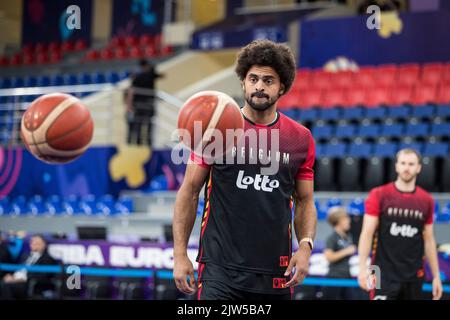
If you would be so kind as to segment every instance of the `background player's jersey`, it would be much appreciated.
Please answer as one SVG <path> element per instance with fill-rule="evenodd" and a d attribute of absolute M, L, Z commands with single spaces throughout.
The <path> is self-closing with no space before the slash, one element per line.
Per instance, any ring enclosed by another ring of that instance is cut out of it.
<path fill-rule="evenodd" d="M 385 277 L 391 280 L 400 281 L 411 281 L 423 276 L 423 270 L 424 244 L 423 235 L 424 225 L 433 223 L 434 206 L 434 202 L 430 194 L 418 187 L 412 192 L 401 192 L 396 188 L 394 183 L 391 183 L 375 188 L 371 191 L 366 201 L 366 214 L 379 217 L 379 226 L 374 240 L 373 249 L 373 263 L 379 266 L 381 271 L 381 278 Z"/>
<path fill-rule="evenodd" d="M 210 173 L 205 190 L 205 207 L 202 224 L 198 262 L 205 263 L 211 262 L 229 268 L 264 274 L 281 275 L 285 272 L 291 253 L 292 238 L 291 221 L 291 197 L 295 190 L 295 179 L 313 180 L 313 167 L 315 155 L 314 142 L 308 129 L 278 112 L 276 121 L 268 125 L 258 125 L 245 118 L 244 133 L 252 129 L 259 134 L 261 130 L 267 131 L 269 141 L 272 134 L 276 134 L 273 130 L 279 129 L 279 156 L 276 155 L 270 143 L 268 147 L 275 161 L 279 161 L 279 171 L 271 175 L 262 175 L 260 169 L 265 166 L 258 160 L 256 164 L 249 164 L 249 161 L 267 153 L 266 151 L 257 150 L 245 139 L 245 147 L 235 150 L 235 157 L 245 156 L 245 164 L 212 164 Z M 202 166 L 207 166 L 201 159 L 191 156 L 196 163 Z"/>

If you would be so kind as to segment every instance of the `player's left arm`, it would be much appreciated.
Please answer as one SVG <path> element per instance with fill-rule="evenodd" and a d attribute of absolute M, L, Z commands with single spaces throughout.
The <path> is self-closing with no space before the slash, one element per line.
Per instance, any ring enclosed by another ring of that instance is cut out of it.
<path fill-rule="evenodd" d="M 425 225 L 423 233 L 424 244 L 425 248 L 425 255 L 430 267 L 432 274 L 433 278 L 432 287 L 433 299 L 438 300 L 442 297 L 442 285 L 440 277 L 438 259 L 436 246 L 436 242 L 434 236 L 433 228 L 433 224 L 430 223 Z"/>
<path fill-rule="evenodd" d="M 313 180 L 296 180 L 295 193 L 295 201 L 294 226 L 297 239 L 300 241 L 305 238 L 309 238 L 314 239 L 316 234 L 317 214 L 313 196 L 314 184 Z M 285 276 L 288 276 L 295 267 L 295 272 L 293 276 L 286 286 L 295 286 L 302 283 L 308 272 L 309 266 L 309 260 L 311 255 L 312 249 L 308 242 L 301 242 L 297 251 L 292 257 L 286 271 Z"/>

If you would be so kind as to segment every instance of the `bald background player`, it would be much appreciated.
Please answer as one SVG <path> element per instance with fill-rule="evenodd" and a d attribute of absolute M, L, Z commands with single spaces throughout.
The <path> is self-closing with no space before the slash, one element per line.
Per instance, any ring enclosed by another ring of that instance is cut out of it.
<path fill-rule="evenodd" d="M 373 189 L 366 200 L 364 220 L 359 242 L 359 263 L 360 271 L 358 279 L 361 288 L 370 292 L 370 298 L 386 300 L 398 299 L 413 300 L 422 299 L 422 288 L 424 276 L 424 254 L 429 263 L 433 278 L 432 287 L 433 300 L 441 299 L 442 293 L 442 284 L 440 279 L 437 252 L 433 229 L 434 202 L 430 194 L 416 185 L 416 179 L 421 169 L 421 155 L 413 149 L 403 149 L 397 153 L 395 166 L 398 176 L 396 181 Z M 381 289 L 370 289 L 367 284 L 368 276 L 367 261 L 372 243 L 373 241 L 372 264 L 380 267 L 381 279 Z"/>
<path fill-rule="evenodd" d="M 265 166 L 259 160 L 254 164 L 249 163 L 249 157 L 259 154 L 259 150 L 253 150 L 246 139 L 245 150 L 236 150 L 235 157 L 243 156 L 245 163 L 207 165 L 201 157 L 191 155 L 190 163 L 187 164 L 184 181 L 177 195 L 173 220 L 174 248 L 174 278 L 178 289 L 187 294 L 193 294 L 197 289 L 197 299 L 204 300 L 292 299 L 293 287 L 302 282 L 307 273 L 315 234 L 317 217 L 313 196 L 313 168 L 315 155 L 314 142 L 308 129 L 277 111 L 277 102 L 280 96 L 288 92 L 295 78 L 296 69 L 294 57 L 289 47 L 266 40 L 252 42 L 241 50 L 237 56 L 236 72 L 241 82 L 246 103 L 241 110 L 244 118 L 244 131 L 266 131 L 269 135 L 279 133 L 279 150 L 270 150 L 274 154 L 279 151 L 282 156 L 271 161 L 279 161 L 279 170 L 273 175 L 263 175 L 260 170 Z M 205 182 L 205 208 L 203 216 L 198 257 L 199 267 L 196 289 L 193 266 L 187 255 L 187 245 L 195 220 L 199 194 Z M 293 199 L 296 203 L 294 226 L 300 248 L 292 255 L 292 215 L 291 208 Z"/>

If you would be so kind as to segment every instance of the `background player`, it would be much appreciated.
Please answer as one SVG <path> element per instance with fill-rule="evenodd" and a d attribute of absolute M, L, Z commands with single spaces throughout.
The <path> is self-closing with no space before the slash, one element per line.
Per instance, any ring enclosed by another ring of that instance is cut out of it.
<path fill-rule="evenodd" d="M 433 277 L 432 287 L 433 299 L 440 299 L 442 294 L 442 286 L 440 278 L 436 246 L 433 229 L 434 202 L 430 194 L 416 185 L 416 179 L 421 169 L 421 155 L 413 149 L 404 149 L 397 152 L 396 165 L 396 171 L 398 175 L 396 181 L 373 189 L 366 200 L 365 214 L 359 243 L 360 273 L 358 279 L 361 288 L 368 291 L 367 279 L 368 273 L 366 264 L 372 242 L 374 239 L 372 258 L 372 264 L 380 267 L 381 277 L 381 289 L 371 290 L 371 299 L 421 299 L 424 274 L 423 258 L 424 252 L 430 266 Z"/>
<path fill-rule="evenodd" d="M 245 122 L 244 130 L 267 130 L 269 134 L 279 129 L 279 151 L 289 159 L 286 163 L 281 156 L 278 173 L 268 176 L 260 176 L 261 163 L 248 164 L 248 155 L 260 153 L 245 144 L 246 163 L 240 164 L 206 165 L 201 158 L 193 157 L 187 166 L 184 180 L 176 199 L 173 223 L 174 245 L 174 277 L 178 289 L 185 293 L 191 294 L 195 292 L 195 283 L 193 266 L 187 255 L 187 243 L 195 221 L 199 193 L 206 180 L 205 203 L 198 258 L 199 266 L 198 299 L 291 299 L 292 287 L 302 282 L 307 273 L 316 229 L 316 211 L 313 198 L 313 185 L 314 143 L 310 131 L 301 125 L 276 111 L 278 98 L 289 90 L 295 77 L 295 63 L 291 50 L 286 46 L 266 40 L 252 42 L 240 51 L 237 59 L 236 72 L 241 81 L 246 102 L 242 112 Z M 296 200 L 294 223 L 299 249 L 292 257 L 291 218 L 292 195 Z M 257 177 L 272 181 L 271 188 L 264 190 L 256 185 Z M 254 179 L 255 184 L 243 185 L 243 179 L 249 180 Z M 295 272 L 291 279 L 288 278 L 295 267 Z"/>

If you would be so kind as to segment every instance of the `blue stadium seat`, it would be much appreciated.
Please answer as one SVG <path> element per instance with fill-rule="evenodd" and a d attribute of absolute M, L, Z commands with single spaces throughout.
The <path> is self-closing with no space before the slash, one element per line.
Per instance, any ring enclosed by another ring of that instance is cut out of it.
<path fill-rule="evenodd" d="M 347 144 L 343 143 L 334 143 L 332 144 L 326 144 L 324 150 L 324 156 L 331 157 L 337 157 L 339 158 L 345 156 L 347 149 Z"/>
<path fill-rule="evenodd" d="M 354 137 L 356 130 L 356 129 L 355 125 L 351 124 L 346 124 L 348 125 L 340 125 L 336 126 L 336 128 L 334 136 L 338 138 L 350 138 Z"/>
<path fill-rule="evenodd" d="M 352 120 L 358 120 L 363 118 L 363 108 L 359 107 L 351 107 L 349 108 L 344 108 L 342 111 L 341 119 Z"/>
<path fill-rule="evenodd" d="M 30 198 L 27 204 L 27 211 L 32 215 L 38 215 L 42 214 L 46 212 L 46 208 L 44 204 L 44 202 L 42 196 L 38 195 L 34 195 L 34 196 Z"/>
<path fill-rule="evenodd" d="M 303 122 L 304 121 L 316 121 L 318 118 L 318 110 L 313 108 L 309 108 L 311 109 L 300 109 L 299 112 L 298 119 Z"/>
<path fill-rule="evenodd" d="M 373 155 L 377 157 L 390 157 L 395 156 L 395 155 L 397 151 L 397 144 L 393 143 L 384 143 L 382 144 L 376 144 L 374 150 Z"/>
<path fill-rule="evenodd" d="M 64 80 L 64 85 L 77 85 L 78 83 L 78 77 L 76 75 L 72 74 L 66 74 L 63 76 Z"/>
<path fill-rule="evenodd" d="M 21 77 L 13 77 L 11 80 L 11 88 L 15 88 L 24 87 L 24 79 Z"/>
<path fill-rule="evenodd" d="M 436 220 L 438 222 L 442 222 L 447 223 L 445 222 L 450 222 L 450 202 L 448 202 L 443 208 L 441 212 L 437 214 L 435 214 Z"/>
<path fill-rule="evenodd" d="M 387 110 L 387 115 L 385 115 L 389 118 L 400 119 L 405 119 L 409 117 L 411 113 L 411 108 L 407 106 L 397 106 L 393 107 L 388 107 Z"/>
<path fill-rule="evenodd" d="M 120 79 L 120 77 L 118 73 L 116 72 L 106 72 L 105 75 L 106 81 L 109 83 L 115 83 L 119 81 Z"/>
<path fill-rule="evenodd" d="M 426 105 L 422 106 L 417 106 L 412 108 L 412 112 L 411 116 L 414 117 L 418 118 L 431 119 L 434 117 L 435 111 L 435 107 L 431 105 Z"/>
<path fill-rule="evenodd" d="M 357 130 L 357 135 L 361 137 L 370 138 L 375 138 L 380 136 L 381 128 L 380 130 L 380 125 L 376 124 L 370 124 L 366 125 L 360 125 Z"/>
<path fill-rule="evenodd" d="M 357 199 L 353 199 L 349 204 L 347 208 L 348 213 L 351 215 L 363 215 L 365 212 L 365 208 L 364 199 L 360 198 L 355 198 Z"/>
<path fill-rule="evenodd" d="M 448 143 L 426 143 L 425 146 L 423 153 L 424 156 L 432 156 L 437 157 L 442 156 L 447 156 L 449 153 L 449 147 Z"/>
<path fill-rule="evenodd" d="M 337 120 L 341 118 L 340 113 L 341 113 L 339 108 L 322 108 L 318 109 L 318 115 L 319 119 L 326 120 Z"/>
<path fill-rule="evenodd" d="M 92 83 L 97 84 L 101 84 L 107 82 L 104 74 L 99 72 L 93 72 L 91 76 Z"/>
<path fill-rule="evenodd" d="M 109 194 L 106 194 L 99 198 L 97 202 L 96 201 L 96 206 L 100 213 L 107 216 L 112 215 L 116 213 L 115 208 L 115 201 L 113 196 Z"/>
<path fill-rule="evenodd" d="M 45 203 L 46 211 L 49 215 L 60 215 L 64 213 L 65 211 L 63 208 L 61 198 L 57 195 L 53 195 L 49 197 L 48 197 Z"/>
<path fill-rule="evenodd" d="M 24 87 L 36 87 L 37 85 L 37 81 L 36 77 L 32 76 L 29 76 L 24 79 Z"/>
<path fill-rule="evenodd" d="M 315 204 L 317 212 L 318 218 L 318 220 L 322 220 L 326 219 L 327 215 L 327 213 L 322 207 L 317 199 L 315 199 Z"/>
<path fill-rule="evenodd" d="M 121 70 L 123 71 L 119 72 L 119 76 L 121 80 L 128 78 L 130 75 L 130 71 L 128 70 Z"/>
<path fill-rule="evenodd" d="M 64 211 L 67 215 L 78 215 L 82 213 L 81 209 L 79 205 L 78 197 L 75 195 L 69 195 L 68 197 L 64 199 L 62 203 L 62 207 Z"/>
<path fill-rule="evenodd" d="M 0 216 L 10 215 L 10 203 L 9 198 L 8 196 L 4 196 L 4 197 L 0 199 Z"/>
<path fill-rule="evenodd" d="M 331 137 L 332 136 L 333 126 L 331 125 L 321 125 L 317 126 L 314 126 L 312 129 L 312 134 L 315 139 L 319 139 L 323 138 L 327 139 Z"/>
<path fill-rule="evenodd" d="M 293 108 L 294 109 L 285 109 L 279 110 L 279 111 L 287 116 L 292 119 L 297 121 L 298 117 L 298 113 L 297 109 Z"/>
<path fill-rule="evenodd" d="M 395 123 L 393 124 L 386 124 L 382 125 L 381 134 L 382 136 L 391 137 L 400 137 L 403 135 L 404 131 L 404 126 L 403 124 Z"/>
<path fill-rule="evenodd" d="M 444 137 L 449 137 L 450 135 L 450 123 L 441 123 L 439 124 L 433 124 L 431 128 L 431 135 L 435 136 Z"/>
<path fill-rule="evenodd" d="M 9 78 L 0 78 L 0 89 L 6 89 L 11 87 L 11 79 Z"/>
<path fill-rule="evenodd" d="M 368 119 L 381 119 L 385 118 L 386 114 L 387 113 L 385 108 L 383 107 L 376 107 L 374 108 L 365 108 L 364 111 L 364 117 Z"/>
<path fill-rule="evenodd" d="M 78 83 L 81 84 L 91 84 L 92 82 L 91 76 L 87 73 L 80 73 L 78 76 Z"/>
<path fill-rule="evenodd" d="M 360 144 L 351 143 L 350 146 L 348 154 L 349 156 L 359 158 L 364 158 L 372 156 L 373 144 L 369 143 L 358 143 Z"/>
<path fill-rule="evenodd" d="M 420 153 L 422 153 L 424 148 L 423 143 L 409 143 L 401 142 L 399 146 L 399 150 L 407 148 L 416 150 Z"/>
<path fill-rule="evenodd" d="M 27 213 L 26 199 L 25 196 L 17 196 L 16 198 L 11 201 L 11 213 L 13 213 L 15 215 L 23 215 Z"/>
<path fill-rule="evenodd" d="M 115 208 L 116 214 L 125 215 L 131 214 L 134 210 L 134 207 L 132 198 L 124 196 L 123 197 L 119 197 L 115 205 Z"/>
<path fill-rule="evenodd" d="M 38 77 L 37 82 L 37 86 L 40 87 L 50 86 L 51 84 L 50 77 L 45 75 Z"/>
<path fill-rule="evenodd" d="M 405 134 L 406 136 L 419 137 L 425 137 L 429 135 L 429 125 L 425 123 L 418 123 L 416 124 L 407 124 Z"/>
<path fill-rule="evenodd" d="M 204 207 L 204 198 L 200 198 L 198 202 L 198 204 L 196 214 L 197 216 L 201 216 L 203 215 Z"/>
<path fill-rule="evenodd" d="M 437 105 L 436 116 L 439 117 L 450 117 L 450 105 L 439 105 L 438 107 Z"/>
<path fill-rule="evenodd" d="M 90 194 L 84 196 L 82 196 L 79 205 L 80 208 L 85 215 L 95 215 L 101 212 L 97 207 L 96 204 L 96 200 L 94 195 Z"/>
<path fill-rule="evenodd" d="M 320 143 L 316 143 L 315 145 L 315 149 L 316 157 L 320 158 L 321 157 L 325 155 L 325 147 L 324 145 Z"/>
<path fill-rule="evenodd" d="M 57 75 L 53 75 L 50 80 L 51 86 L 60 86 L 64 85 L 64 81 L 65 81 L 63 76 L 59 74 L 55 74 Z"/>

